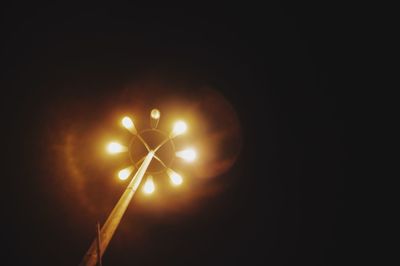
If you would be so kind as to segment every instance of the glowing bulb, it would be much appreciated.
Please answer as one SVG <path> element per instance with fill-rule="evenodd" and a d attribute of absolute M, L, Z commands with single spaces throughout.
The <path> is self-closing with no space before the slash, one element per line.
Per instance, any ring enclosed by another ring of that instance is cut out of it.
<path fill-rule="evenodd" d="M 160 115 L 160 111 L 157 109 L 152 109 L 151 114 L 150 112 L 151 120 L 150 119 L 151 128 L 155 129 L 156 127 L 157 129 L 157 126 L 159 121 Z"/>
<path fill-rule="evenodd" d="M 172 137 L 176 137 L 175 136 L 183 134 L 187 129 L 187 126 L 185 122 L 181 121 L 177 121 L 174 125 L 173 130 L 171 134 Z"/>
<path fill-rule="evenodd" d="M 131 175 L 133 168 L 134 167 L 128 167 L 124 169 L 123 169 L 118 172 L 118 176 L 120 180 L 125 180 Z"/>
<path fill-rule="evenodd" d="M 167 169 L 167 174 L 169 175 L 171 183 L 175 186 L 181 185 L 183 181 L 182 177 L 177 173 L 170 169 Z"/>
<path fill-rule="evenodd" d="M 176 152 L 176 155 L 181 158 L 185 160 L 185 161 L 192 162 L 196 157 L 196 153 L 194 149 L 187 149 L 185 150 Z"/>
<path fill-rule="evenodd" d="M 123 126 L 134 134 L 136 134 L 136 129 L 132 120 L 132 119 L 126 116 L 121 120 Z"/>
<path fill-rule="evenodd" d="M 155 187 L 152 176 L 149 176 L 144 185 L 144 186 L 143 190 L 145 194 L 152 194 L 154 192 L 155 188 Z"/>
<path fill-rule="evenodd" d="M 160 111 L 157 109 L 153 109 L 151 112 L 151 117 L 154 119 L 159 119 L 160 117 Z"/>
<path fill-rule="evenodd" d="M 133 122 L 129 117 L 125 116 L 122 120 L 122 124 L 125 128 L 129 129 L 133 128 Z"/>
<path fill-rule="evenodd" d="M 126 147 L 125 147 L 120 144 L 116 142 L 112 142 L 107 145 L 107 151 L 112 154 L 114 154 L 126 151 L 127 150 Z"/>

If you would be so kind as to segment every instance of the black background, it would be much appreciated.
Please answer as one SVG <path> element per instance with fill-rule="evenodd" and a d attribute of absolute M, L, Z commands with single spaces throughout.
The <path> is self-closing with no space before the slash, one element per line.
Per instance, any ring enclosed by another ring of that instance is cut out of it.
<path fill-rule="evenodd" d="M 3 172 L 2 181 L 2 219 L 3 265 L 78 265 L 93 235 L 91 228 L 94 220 L 79 222 L 79 216 L 72 221 L 46 190 L 56 188 L 37 182 L 40 172 L 37 165 L 46 148 L 46 138 L 41 134 L 46 126 L 42 116 L 48 102 L 61 99 L 90 101 L 91 97 L 113 94 L 112 89 L 145 73 L 156 73 L 161 80 L 176 82 L 182 79 L 188 84 L 204 83 L 217 88 L 236 109 L 243 129 L 243 147 L 235 166 L 222 177 L 223 182 L 231 182 L 229 189 L 210 199 L 209 205 L 198 210 L 195 217 L 186 217 L 167 228 L 162 221 L 154 222 L 152 242 L 139 249 L 129 248 L 129 240 L 109 249 L 104 258 L 104 265 L 340 265 L 345 261 L 344 215 L 343 211 L 345 186 L 343 166 L 347 156 L 343 142 L 344 128 L 342 91 L 338 76 L 343 65 L 341 52 L 345 39 L 341 33 L 341 18 L 332 6 L 300 5 L 286 5 L 276 2 L 257 7 L 229 6 L 195 6 L 188 8 L 140 8 L 133 5 L 47 6 L 7 6 L 2 11 L 2 93 Z M 68 85 L 55 87 L 59 83 Z"/>

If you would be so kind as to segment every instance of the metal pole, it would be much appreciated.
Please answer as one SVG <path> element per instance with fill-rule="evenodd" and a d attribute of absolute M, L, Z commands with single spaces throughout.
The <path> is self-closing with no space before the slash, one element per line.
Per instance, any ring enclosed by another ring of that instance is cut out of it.
<path fill-rule="evenodd" d="M 96 231 L 97 235 L 97 250 L 98 266 L 102 266 L 102 258 L 100 246 L 101 241 L 100 230 L 100 225 L 98 221 L 97 224 L 97 233 Z"/>
<path fill-rule="evenodd" d="M 143 162 L 130 182 L 116 205 L 109 216 L 102 228 L 100 234 L 100 254 L 103 255 L 113 235 L 121 220 L 123 215 L 126 210 L 128 205 L 142 180 L 147 169 L 154 155 L 154 151 L 149 151 L 149 152 Z M 96 249 L 97 249 L 96 238 L 92 243 L 89 249 L 85 255 L 80 265 L 81 266 L 96 266 L 97 260 L 98 262 Z"/>

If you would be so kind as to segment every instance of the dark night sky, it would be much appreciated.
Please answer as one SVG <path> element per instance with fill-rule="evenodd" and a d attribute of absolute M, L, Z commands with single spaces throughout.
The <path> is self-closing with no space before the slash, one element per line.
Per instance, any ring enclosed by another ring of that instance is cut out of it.
<path fill-rule="evenodd" d="M 344 164 L 347 157 L 344 145 L 343 95 L 338 76 L 342 65 L 340 48 L 344 41 L 339 33 L 341 27 L 333 7 L 309 5 L 284 5 L 280 3 L 271 3 L 261 7 L 235 7 L 195 6 L 183 9 L 139 8 L 133 5 L 117 6 L 100 5 L 90 6 L 8 6 L 2 10 L 2 41 L 1 60 L 3 64 L 1 94 L 3 149 L 2 207 L 4 227 L 2 233 L 3 250 L 2 265 L 78 265 L 90 243 L 96 218 L 102 221 L 121 191 L 115 188 L 100 202 L 108 202 L 103 213 L 86 213 L 72 197 L 68 197 L 60 182 L 50 179 L 53 165 L 51 143 L 57 143 L 58 131 L 50 138 L 52 115 L 59 115 L 56 105 L 74 106 L 74 102 L 91 106 L 89 117 L 101 121 L 108 111 L 92 107 L 103 99 L 121 94 L 118 88 L 146 76 L 173 87 L 176 83 L 195 89 L 201 86 L 209 86 L 220 92 L 236 110 L 242 128 L 243 145 L 237 161 L 229 171 L 208 182 L 224 184 L 224 188 L 215 195 L 199 200 L 187 216 L 183 211 L 173 219 L 132 208 L 122 222 L 122 228 L 127 228 L 131 220 L 146 230 L 140 236 L 117 233 L 104 257 L 104 265 L 342 265 L 346 252 L 344 248 Z"/>

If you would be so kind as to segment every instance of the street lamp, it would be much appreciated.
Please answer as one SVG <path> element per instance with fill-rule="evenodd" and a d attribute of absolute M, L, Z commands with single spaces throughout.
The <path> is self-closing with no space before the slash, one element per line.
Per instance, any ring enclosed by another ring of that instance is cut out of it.
<path fill-rule="evenodd" d="M 98 226 L 97 235 L 83 259 L 80 266 L 88 266 L 101 265 L 101 258 L 104 253 L 132 198 L 142 181 L 146 173 L 149 173 L 143 186 L 143 192 L 148 195 L 152 194 L 156 190 L 153 175 L 148 169 L 153 159 L 156 159 L 162 167 L 162 170 L 157 172 L 168 176 L 173 186 L 178 186 L 182 184 L 183 180 L 181 175 L 171 169 L 173 159 L 166 163 L 157 153 L 165 144 L 169 142 L 176 156 L 190 162 L 194 160 L 196 156 L 195 150 L 191 148 L 180 151 L 175 151 L 174 138 L 186 132 L 187 126 L 185 122 L 181 121 L 177 121 L 173 126 L 172 131 L 168 133 L 157 129 L 158 123 L 161 115 L 159 109 L 153 109 L 150 114 L 150 129 L 146 129 L 139 132 L 136 128 L 132 119 L 127 116 L 123 117 L 121 121 L 122 126 L 133 135 L 129 146 L 127 147 L 115 141 L 111 142 L 107 145 L 106 149 L 110 154 L 114 154 L 128 152 L 133 164 L 120 170 L 117 175 L 120 180 L 126 180 L 131 176 L 135 168 L 137 169 L 124 192 L 102 227 Z M 146 148 L 146 154 L 136 162 L 132 155 L 134 151 L 133 144 L 136 139 Z M 148 133 L 153 133 L 162 136 L 162 140 L 154 147 L 145 141 L 142 135 Z"/>

